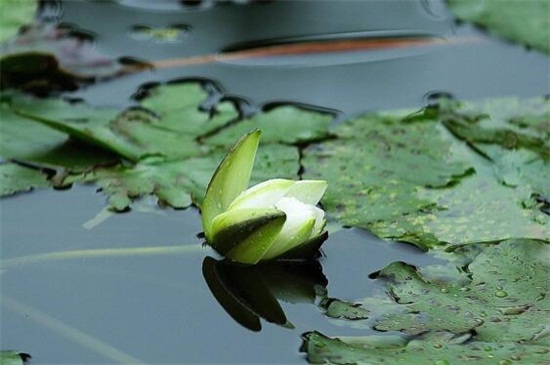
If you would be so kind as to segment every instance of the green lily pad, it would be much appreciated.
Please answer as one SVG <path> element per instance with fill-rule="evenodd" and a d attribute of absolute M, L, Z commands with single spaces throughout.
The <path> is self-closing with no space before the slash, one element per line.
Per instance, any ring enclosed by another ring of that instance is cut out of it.
<path fill-rule="evenodd" d="M 15 100 L 12 108 L 22 115 L 85 142 L 108 150 L 134 162 L 151 155 L 163 156 L 172 160 L 199 155 L 209 150 L 201 147 L 195 140 L 199 135 L 215 129 L 237 117 L 239 113 L 231 103 L 224 103 L 214 110 L 200 110 L 200 102 L 206 100 L 209 95 L 197 82 L 178 85 L 169 85 L 163 88 L 162 94 L 167 96 L 161 108 L 159 101 L 158 92 L 154 92 L 151 101 L 145 99 L 144 103 L 153 109 L 137 108 L 130 108 L 120 113 L 107 109 L 99 110 L 88 107 L 82 103 L 69 103 L 53 99 L 42 103 L 37 111 L 36 100 L 28 98 Z M 179 93 L 180 103 L 176 98 L 175 93 Z"/>
<path fill-rule="evenodd" d="M 330 187 L 322 202 L 332 218 L 344 224 L 368 229 L 380 237 L 410 242 L 424 248 L 430 248 L 442 244 L 500 240 L 513 237 L 544 238 L 550 237 L 550 217 L 539 209 L 538 196 L 548 197 L 550 166 L 549 160 L 550 146 L 547 138 L 549 107 L 549 102 L 540 99 L 520 102 L 516 100 L 497 100 L 479 104 L 464 104 L 443 101 L 439 107 L 430 107 L 412 115 L 407 112 L 369 115 L 350 120 L 334 130 L 337 138 L 307 148 L 304 152 L 304 178 L 328 180 Z"/>
<path fill-rule="evenodd" d="M 81 121 L 96 118 L 109 118 L 115 115 L 92 109 L 83 108 L 78 104 L 69 104 L 75 108 L 72 115 L 63 115 L 67 110 L 68 103 L 53 99 L 39 99 L 11 93 L 3 93 L 0 105 L 0 155 L 4 158 L 25 161 L 53 168 L 57 167 L 66 168 L 76 171 L 87 169 L 99 164 L 105 164 L 117 158 L 103 149 L 86 144 L 78 143 L 66 134 L 55 130 L 45 125 L 41 125 L 18 114 L 13 109 L 12 104 L 18 104 L 18 108 L 29 108 L 39 115 L 50 112 L 55 111 L 61 119 L 70 118 L 76 113 Z"/>
<path fill-rule="evenodd" d="M 543 51 L 550 54 L 550 4 L 548 1 L 530 0 L 525 1 L 521 0 L 449 0 L 448 3 L 452 12 L 460 19 L 472 22 L 485 28 L 491 33 L 526 45 Z"/>
<path fill-rule="evenodd" d="M 508 240 L 497 245 L 489 244 L 468 266 L 466 273 L 468 282 L 454 281 L 430 280 L 416 268 L 401 262 L 393 263 L 380 271 L 378 278 L 387 280 L 387 289 L 398 305 L 395 313 L 385 314 L 376 321 L 375 329 L 401 331 L 408 334 L 418 334 L 430 331 L 446 331 L 456 333 L 462 333 L 475 329 L 478 339 L 485 341 L 522 342 L 530 341 L 549 345 L 550 341 L 547 331 L 548 323 L 547 319 L 550 309 L 547 280 L 550 269 L 548 260 L 550 249 L 548 242 L 528 240 Z"/>
<path fill-rule="evenodd" d="M 0 351 L 0 365 L 23 365 L 27 363 L 27 360 L 31 358 L 31 356 L 25 353 L 20 352 L 16 351 Z"/>
<path fill-rule="evenodd" d="M 51 186 L 48 176 L 42 171 L 35 169 L 8 162 L 8 163 L 0 163 L 0 195 L 3 196 L 13 194 L 17 192 L 28 191 L 38 188 L 42 188 Z"/>
<path fill-rule="evenodd" d="M 233 102 L 227 101 L 208 107 L 205 103 L 213 97 L 199 82 L 186 82 L 157 87 L 149 90 L 139 106 L 120 112 L 110 109 L 93 109 L 80 102 L 68 102 L 56 99 L 40 99 L 17 94 L 4 95 L 2 107 L 2 137 L 1 152 L 4 157 L 61 170 L 56 179 L 58 185 L 86 182 L 96 183 L 109 198 L 109 204 L 117 211 L 126 210 L 134 199 L 153 193 L 164 203 L 177 208 L 188 207 L 193 200 L 197 205 L 201 205 L 210 178 L 229 147 L 234 144 L 233 128 L 243 122 Z M 306 126 L 295 125 L 294 131 L 289 131 L 284 142 L 271 137 L 271 143 L 264 143 L 258 152 L 251 180 L 251 185 L 274 177 L 296 179 L 300 170 L 299 148 L 281 143 L 304 142 Z M 292 111 L 300 118 L 304 118 L 304 113 L 316 117 L 316 112 L 287 107 L 284 114 L 291 119 Z M 323 127 L 306 136 L 316 141 L 326 135 L 326 115 L 322 115 Z M 276 123 L 263 129 L 270 136 L 278 127 Z M 74 146 L 82 148 L 82 156 L 71 152 Z M 215 143 L 209 139 L 217 136 Z M 254 117 L 245 122 L 255 121 Z"/>
<path fill-rule="evenodd" d="M 367 364 L 371 365 L 386 364 L 391 358 L 391 363 L 448 365 L 455 364 L 479 364 L 488 365 L 499 364 L 503 365 L 522 364 L 542 365 L 547 363 L 548 357 L 548 350 L 544 345 L 518 344 L 514 342 L 491 342 L 475 341 L 460 343 L 470 336 L 456 336 L 451 333 L 444 332 L 431 335 L 424 335 L 408 340 L 399 337 L 383 336 L 346 337 L 334 338 L 328 337 L 318 332 L 309 332 L 303 335 L 303 343 L 301 351 L 307 353 L 307 361 L 312 364 L 339 364 L 343 365 L 358 364 Z"/>
<path fill-rule="evenodd" d="M 336 318 L 350 320 L 362 320 L 370 318 L 370 311 L 366 309 L 359 303 L 353 303 L 334 298 L 324 298 L 320 303 L 320 307 L 325 310 L 325 315 L 331 318 Z"/>
<path fill-rule="evenodd" d="M 434 274 L 430 267 L 417 268 L 402 262 L 395 262 L 382 269 L 376 277 L 384 282 L 384 295 L 366 298 L 361 306 L 367 309 L 377 331 L 399 331 L 409 336 L 405 337 L 393 335 L 331 338 L 316 332 L 305 333 L 302 351 L 306 352 L 310 363 L 354 364 L 358 363 L 385 364 L 390 358 L 394 363 L 447 365 L 455 363 L 494 364 L 544 364 L 548 361 L 550 340 L 548 316 L 550 309 L 549 289 L 547 279 L 550 272 L 550 241 L 518 240 L 505 241 L 498 244 L 482 244 L 461 246 L 452 253 L 454 261 L 471 260 L 466 264 L 460 263 L 459 275 L 453 274 L 457 268 L 454 263 L 445 266 L 446 275 Z M 388 295 L 393 301 L 387 301 Z"/>
<path fill-rule="evenodd" d="M 38 3 L 34 1 L 0 0 L 0 7 L 2 10 L 0 13 L 0 42 L 3 42 L 17 34 L 22 26 L 32 22 L 37 8 Z"/>
<path fill-rule="evenodd" d="M 291 106 L 280 106 L 263 113 L 259 113 L 241 122 L 231 126 L 221 134 L 217 134 L 207 139 L 207 143 L 214 145 L 219 145 L 223 146 L 235 141 L 241 136 L 253 129 L 256 128 L 262 131 L 262 143 L 281 143 L 292 144 L 309 143 L 315 140 L 326 139 L 329 135 L 328 128 L 334 116 L 327 113 L 316 112 L 302 108 Z M 293 131 L 291 134 L 287 131 Z"/>

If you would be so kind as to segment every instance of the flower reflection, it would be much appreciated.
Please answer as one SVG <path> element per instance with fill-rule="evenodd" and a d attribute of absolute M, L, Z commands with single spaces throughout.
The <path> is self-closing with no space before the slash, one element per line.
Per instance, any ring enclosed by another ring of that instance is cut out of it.
<path fill-rule="evenodd" d="M 253 331 L 261 331 L 260 317 L 268 322 L 286 327 L 293 328 L 292 324 L 287 318 L 278 300 L 293 303 L 303 302 L 315 304 L 318 299 L 326 297 L 326 288 L 328 281 L 324 275 L 320 263 L 314 260 L 304 261 L 280 261 L 251 266 L 246 266 L 225 260 L 219 261 L 211 257 L 206 257 L 203 261 L 202 269 L 205 280 L 215 298 L 225 310 L 233 319 L 246 328 Z"/>

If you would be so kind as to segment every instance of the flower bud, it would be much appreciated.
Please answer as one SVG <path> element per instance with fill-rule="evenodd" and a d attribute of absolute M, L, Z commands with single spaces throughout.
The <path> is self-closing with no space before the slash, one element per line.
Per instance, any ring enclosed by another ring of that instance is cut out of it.
<path fill-rule="evenodd" d="M 261 261 L 279 258 L 302 258 L 314 255 L 327 236 L 325 229 L 326 222 L 324 211 L 316 206 L 322 197 L 327 187 L 327 182 L 318 180 L 307 180 L 295 181 L 284 179 L 273 179 L 265 181 L 247 189 L 255 156 L 259 144 L 260 130 L 255 130 L 242 137 L 228 153 L 218 167 L 209 184 L 202 207 L 203 225 L 207 242 L 221 254 L 234 261 L 249 264 L 255 264 Z"/>

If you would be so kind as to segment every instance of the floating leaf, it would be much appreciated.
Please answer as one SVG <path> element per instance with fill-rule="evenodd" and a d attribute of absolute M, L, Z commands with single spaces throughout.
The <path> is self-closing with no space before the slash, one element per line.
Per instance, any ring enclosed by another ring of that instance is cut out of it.
<path fill-rule="evenodd" d="M 70 104 L 56 99 L 38 99 L 11 93 L 3 93 L 0 107 L 0 155 L 4 158 L 25 161 L 50 167 L 70 168 L 73 172 L 93 167 L 98 164 L 103 164 L 113 160 L 115 156 L 103 150 L 89 145 L 77 143 L 66 134 L 27 119 L 17 114 L 12 107 L 12 102 L 18 104 L 18 108 L 28 108 L 39 115 L 56 112 L 61 119 L 69 118 L 78 114 L 78 121 L 84 121 L 95 118 L 109 118 L 115 115 L 98 110 L 82 108 L 79 104 Z M 73 115 L 62 115 L 72 109 Z"/>
<path fill-rule="evenodd" d="M 0 43 L 16 35 L 22 26 L 32 22 L 37 8 L 37 2 L 33 1 L 2 0 L 1 0 L 0 3 L 0 7 L 2 10 L 0 13 Z"/>
<path fill-rule="evenodd" d="M 25 27 L 24 31 L 15 38 L 0 45 L 0 64 L 3 88 L 18 88 L 43 95 L 51 91 L 75 90 L 80 84 L 91 82 L 97 79 L 118 76 L 125 73 L 138 71 L 148 67 L 146 63 L 136 61 L 128 64 L 123 64 L 119 61 L 99 53 L 88 37 L 75 37 L 73 30 L 48 23 L 34 23 Z M 28 0 L 24 3 L 33 3 Z"/>
<path fill-rule="evenodd" d="M 48 180 L 48 176 L 42 171 L 35 169 L 8 162 L 8 163 L 0 163 L 0 195 L 3 196 L 13 194 L 17 192 L 28 191 L 37 188 L 49 187 L 51 184 Z"/>
<path fill-rule="evenodd" d="M 339 364 L 343 365 L 358 364 L 386 364 L 390 358 L 392 363 L 448 365 L 456 363 L 481 364 L 485 365 L 496 364 L 513 364 L 519 361 L 524 364 L 546 364 L 548 359 L 548 351 L 545 346 L 495 341 L 496 342 L 473 341 L 463 344 L 457 342 L 457 336 L 451 333 L 438 333 L 434 335 L 425 335 L 408 340 L 399 337 L 385 336 L 346 337 L 336 338 L 330 338 L 318 332 L 309 332 L 303 335 L 303 343 L 301 351 L 306 352 L 308 362 L 314 364 Z"/>
<path fill-rule="evenodd" d="M 23 365 L 27 363 L 27 360 L 31 358 L 30 354 L 23 353 L 16 351 L 0 351 L 0 365 Z"/>
<path fill-rule="evenodd" d="M 547 242 L 528 240 L 509 240 L 496 245 L 487 244 L 483 251 L 468 266 L 468 282 L 430 281 L 414 267 L 400 262 L 393 263 L 380 271 L 378 277 L 387 280 L 388 290 L 398 304 L 397 313 L 387 314 L 378 319 L 375 329 L 387 331 L 391 330 L 402 331 L 409 334 L 418 334 L 429 331 L 447 331 L 455 333 L 463 333 L 475 328 L 479 340 L 488 341 L 521 342 L 528 341 L 549 344 L 549 337 L 539 337 L 546 332 L 546 319 L 550 311 L 549 289 L 546 283 L 550 268 L 548 260 L 550 248 Z"/>
<path fill-rule="evenodd" d="M 200 135 L 227 123 L 237 117 L 238 113 L 231 103 L 220 104 L 219 108 L 209 111 L 200 109 L 200 102 L 208 99 L 208 94 L 197 82 L 179 85 L 169 85 L 162 89 L 166 92 L 166 99 L 160 98 L 154 92 L 151 101 L 145 99 L 144 104 L 152 108 L 131 108 L 120 113 L 108 109 L 98 110 L 90 108 L 82 103 L 70 103 L 54 100 L 43 103 L 38 111 L 35 106 L 36 99 L 17 100 L 12 107 L 19 113 L 80 140 L 114 152 L 125 158 L 135 162 L 150 155 L 161 155 L 171 159 L 175 159 L 200 155 L 209 150 L 199 146 L 195 139 Z M 177 99 L 174 93 L 178 93 Z"/>
<path fill-rule="evenodd" d="M 192 198 L 197 204 L 201 204 L 209 180 L 228 147 L 235 142 L 224 135 L 232 135 L 232 127 L 242 122 L 233 102 L 227 101 L 208 107 L 205 103 L 213 97 L 199 82 L 188 82 L 149 89 L 139 108 L 134 107 L 117 114 L 117 110 L 91 108 L 80 102 L 69 102 L 53 99 L 41 99 L 15 94 L 5 95 L 2 111 L 8 118 L 2 118 L 1 129 L 6 131 L 6 143 L 1 150 L 4 156 L 50 167 L 62 167 L 66 170 L 58 179 L 59 184 L 76 183 L 80 181 L 97 183 L 108 196 L 111 206 L 116 210 L 126 210 L 133 199 L 149 194 L 155 194 L 163 203 L 180 208 L 189 206 Z M 281 144 L 275 138 L 271 138 L 271 143 L 263 144 L 256 159 L 256 167 L 251 178 L 252 184 L 277 176 L 283 178 L 296 179 L 300 169 L 298 148 Z M 76 145 L 91 151 L 90 155 L 83 154 L 82 159 L 74 161 L 67 147 Z M 303 141 L 308 126 L 295 125 L 294 131 L 287 131 L 287 142 L 292 135 L 301 136 L 293 139 Z M 317 113 L 296 108 L 287 107 L 284 114 L 291 119 L 292 111 L 302 119 L 305 113 L 317 118 Z M 322 127 L 307 137 L 316 140 L 327 134 L 325 122 Z M 270 136 L 278 128 L 276 123 L 264 128 Z M 214 144 L 207 136 L 221 136 Z M 94 153 L 94 149 L 104 151 L 100 154 Z M 43 131 L 45 138 L 37 138 Z M 253 118 L 246 123 L 254 122 Z"/>
<path fill-rule="evenodd" d="M 352 303 L 333 298 L 325 298 L 320 304 L 321 307 L 325 309 L 325 315 L 331 318 L 340 318 L 350 320 L 359 320 L 368 319 L 370 315 L 370 311 L 366 309 L 359 303 Z"/>
<path fill-rule="evenodd" d="M 507 0 L 503 1 L 493 0 L 449 0 L 449 5 L 452 12 L 460 19 L 472 22 L 486 28 L 489 32 L 541 50 L 550 54 L 550 4 L 548 1 L 530 0 L 526 1 L 520 0 Z"/>
<path fill-rule="evenodd" d="M 374 328 L 381 331 L 400 331 L 410 336 L 406 338 L 394 336 L 377 336 L 330 338 L 314 331 L 304 335 L 303 351 L 307 352 L 309 363 L 353 364 L 358 363 L 379 364 L 386 363 L 390 357 L 393 361 L 414 364 L 451 364 L 455 361 L 478 364 L 510 364 L 514 361 L 531 364 L 543 364 L 547 362 L 550 342 L 547 317 L 550 311 L 549 287 L 546 282 L 550 271 L 550 242 L 530 240 L 510 240 L 497 244 L 476 244 L 478 254 L 462 269 L 458 278 L 453 278 L 454 265 L 446 265 L 449 279 L 437 278 L 427 273 L 429 268 L 417 268 L 397 261 L 382 269 L 376 277 L 384 281 L 386 291 L 395 303 L 387 303 L 387 296 L 367 298 L 362 305 L 370 310 L 369 316 L 375 320 Z M 467 260 L 473 254 L 471 245 L 458 248 L 453 254 Z"/>
<path fill-rule="evenodd" d="M 226 145 L 237 139 L 252 129 L 257 128 L 262 131 L 262 143 L 272 143 L 274 142 L 292 144 L 298 144 L 304 142 L 309 142 L 320 139 L 326 139 L 329 135 L 328 128 L 333 118 L 329 113 L 315 113 L 309 110 L 292 106 L 281 106 L 263 113 L 259 113 L 251 118 L 231 126 L 222 134 L 215 135 L 207 140 L 208 144 L 219 145 Z"/>
<path fill-rule="evenodd" d="M 430 107 L 416 114 L 401 113 L 368 115 L 348 121 L 335 130 L 336 139 L 311 146 L 304 151 L 304 178 L 327 180 L 334 188 L 328 191 L 323 202 L 328 212 L 344 225 L 366 228 L 381 237 L 411 242 L 423 248 L 429 248 L 440 244 L 498 240 L 515 237 L 546 238 L 550 236 L 550 217 L 539 210 L 535 196 L 548 196 L 550 167 L 547 157 L 550 153 L 550 145 L 544 133 L 548 133 L 549 102 L 540 100 L 523 101 L 498 100 L 480 104 L 443 103 L 438 107 Z"/>

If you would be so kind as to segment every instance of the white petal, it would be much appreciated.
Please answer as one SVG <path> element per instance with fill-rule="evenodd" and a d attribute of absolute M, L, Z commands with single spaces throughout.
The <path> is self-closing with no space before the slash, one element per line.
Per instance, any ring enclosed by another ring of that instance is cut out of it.
<path fill-rule="evenodd" d="M 291 180 L 281 179 L 271 179 L 258 184 L 248 189 L 235 198 L 228 208 L 228 210 L 238 209 L 259 208 L 274 208 L 277 202 L 285 195 L 288 190 L 295 182 Z"/>
<path fill-rule="evenodd" d="M 288 190 L 285 196 L 289 197 L 293 197 L 299 200 L 304 203 L 308 204 L 315 205 L 320 201 L 326 190 L 328 186 L 327 182 L 322 180 L 302 180 L 300 181 L 296 181 Z"/>
<path fill-rule="evenodd" d="M 316 214 L 313 209 L 313 206 L 304 204 L 295 198 L 284 197 L 277 203 L 276 208 L 284 212 L 287 218 L 279 234 L 270 248 L 263 256 L 262 261 L 276 257 L 289 250 L 310 238 L 316 223 Z"/>
<path fill-rule="evenodd" d="M 315 206 L 310 207 L 315 215 L 315 224 L 310 238 L 313 238 L 320 235 L 323 231 L 326 225 L 325 214 L 324 210 L 321 209 Z"/>

